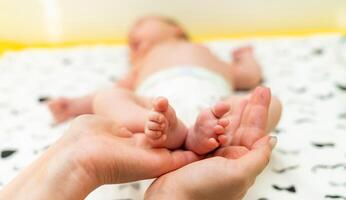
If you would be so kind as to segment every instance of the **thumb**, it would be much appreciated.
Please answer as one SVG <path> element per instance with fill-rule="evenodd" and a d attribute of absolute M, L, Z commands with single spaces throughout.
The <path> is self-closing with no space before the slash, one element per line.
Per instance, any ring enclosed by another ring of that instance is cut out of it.
<path fill-rule="evenodd" d="M 176 150 L 176 151 L 171 152 L 172 160 L 172 162 L 170 166 L 169 166 L 171 169 L 169 171 L 177 169 L 182 167 L 186 165 L 199 160 L 203 158 L 200 156 L 199 156 L 191 151 Z"/>
<path fill-rule="evenodd" d="M 224 157 L 228 159 L 237 159 L 243 156 L 244 155 L 246 155 L 249 151 L 246 147 L 240 146 L 229 146 L 227 147 L 223 147 L 219 149 L 215 152 L 214 156 L 219 156 Z"/>
<path fill-rule="evenodd" d="M 265 168 L 269 162 L 272 150 L 275 146 L 277 141 L 276 137 L 270 136 L 265 136 L 259 140 L 252 146 L 251 151 L 239 159 L 239 161 L 245 168 L 245 170 L 250 174 L 248 175 L 256 176 L 260 174 Z"/>

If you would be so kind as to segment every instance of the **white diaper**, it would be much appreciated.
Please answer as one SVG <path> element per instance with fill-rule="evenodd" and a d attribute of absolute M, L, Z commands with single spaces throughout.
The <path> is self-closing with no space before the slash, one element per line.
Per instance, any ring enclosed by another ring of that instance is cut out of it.
<path fill-rule="evenodd" d="M 177 115 L 185 124 L 190 126 L 194 124 L 196 118 L 202 109 L 211 106 L 223 98 L 228 96 L 232 93 L 232 89 L 227 81 L 222 76 L 207 69 L 196 66 L 178 66 L 164 70 L 163 70 L 152 75 L 145 80 L 143 82 L 136 90 L 136 94 L 142 96 L 154 98 L 160 96 L 166 97 L 169 101 L 170 105 L 175 109 Z"/>

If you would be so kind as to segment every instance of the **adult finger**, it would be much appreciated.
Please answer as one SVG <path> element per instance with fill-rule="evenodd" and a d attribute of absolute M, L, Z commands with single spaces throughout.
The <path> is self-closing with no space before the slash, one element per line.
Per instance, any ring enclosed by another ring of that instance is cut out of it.
<path fill-rule="evenodd" d="M 268 113 L 268 109 L 271 97 L 270 89 L 262 87 L 257 87 L 252 94 L 250 99 L 244 111 L 241 121 L 240 126 L 235 136 L 234 142 L 238 145 L 240 144 L 249 148 L 258 140 L 265 135 L 265 131 L 267 123 Z"/>
<path fill-rule="evenodd" d="M 122 126 L 117 123 L 114 122 L 110 125 L 109 132 L 118 137 L 128 138 L 134 135 L 133 134 L 133 133 L 124 126 Z"/>
<path fill-rule="evenodd" d="M 171 169 L 169 171 L 177 169 L 182 167 L 190 163 L 200 160 L 203 157 L 199 156 L 191 151 L 176 150 L 176 151 L 171 152 L 172 159 L 171 166 L 170 164 Z"/>
<path fill-rule="evenodd" d="M 275 146 L 277 141 L 276 137 L 269 136 L 265 136 L 255 143 L 252 147 L 251 151 L 250 151 L 245 155 L 239 159 L 239 164 L 244 167 L 243 169 L 251 176 L 255 177 L 261 173 L 265 168 L 270 160 L 271 152 L 274 147 Z"/>
<path fill-rule="evenodd" d="M 215 152 L 214 156 L 219 156 L 224 157 L 230 159 L 237 159 L 241 157 L 250 151 L 245 147 L 241 146 L 227 146 L 229 147 L 224 147 L 219 149 Z"/>
<path fill-rule="evenodd" d="M 140 161 L 146 163 L 146 167 L 142 169 L 143 171 L 141 172 L 143 176 L 142 178 L 151 178 L 160 176 L 163 174 L 173 171 L 191 163 L 200 160 L 201 158 L 194 153 L 190 151 L 177 150 L 172 152 L 166 149 L 161 148 L 163 149 L 141 149 L 145 151 L 146 151 L 147 155 L 142 158 L 146 160 L 144 160 Z"/>
<path fill-rule="evenodd" d="M 239 126 L 244 110 L 245 109 L 248 102 L 245 98 L 244 100 L 240 101 L 240 102 L 236 108 L 229 113 L 226 117 L 229 121 L 229 125 L 227 126 L 226 131 L 228 138 L 228 142 L 222 145 L 223 146 L 229 146 L 233 139 L 234 135 L 236 131 Z"/>

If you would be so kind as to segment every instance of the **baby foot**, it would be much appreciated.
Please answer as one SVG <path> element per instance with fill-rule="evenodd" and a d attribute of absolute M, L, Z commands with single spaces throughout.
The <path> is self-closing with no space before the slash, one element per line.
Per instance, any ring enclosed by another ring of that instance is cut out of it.
<path fill-rule="evenodd" d="M 235 61 L 239 61 L 243 59 L 246 59 L 248 57 L 253 57 L 253 48 L 250 46 L 243 46 L 245 47 L 241 47 L 236 49 L 232 52 L 233 58 Z"/>
<path fill-rule="evenodd" d="M 65 98 L 59 98 L 51 100 L 47 103 L 49 109 L 52 114 L 54 118 L 56 123 L 60 123 L 66 121 L 74 116 L 73 109 L 73 103 L 71 99 Z"/>
<path fill-rule="evenodd" d="M 186 148 L 198 154 L 202 155 L 207 153 L 217 148 L 221 144 L 225 144 L 228 140 L 226 135 L 224 135 L 225 131 L 225 127 L 229 124 L 229 120 L 223 117 L 230 109 L 229 105 L 223 102 L 219 102 L 211 108 L 205 110 L 200 113 L 193 128 L 189 132 L 185 142 Z"/>
<path fill-rule="evenodd" d="M 233 56 L 234 64 L 241 67 L 241 66 L 248 67 L 256 67 L 259 65 L 258 62 L 257 62 L 253 52 L 253 48 L 250 46 L 246 46 L 237 49 L 232 52 Z"/>
<path fill-rule="evenodd" d="M 153 110 L 149 113 L 148 120 L 145 126 L 145 134 L 151 141 L 153 147 L 163 147 L 171 149 L 175 149 L 180 147 L 184 142 L 188 130 L 184 124 L 177 118 L 174 110 L 169 104 L 167 99 L 163 97 L 157 97 L 153 102 Z"/>

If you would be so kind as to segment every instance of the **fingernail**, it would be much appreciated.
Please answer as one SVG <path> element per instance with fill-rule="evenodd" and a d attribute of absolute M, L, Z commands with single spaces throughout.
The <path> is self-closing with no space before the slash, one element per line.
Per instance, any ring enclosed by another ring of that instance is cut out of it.
<path fill-rule="evenodd" d="M 274 150 L 275 145 L 276 147 L 277 141 L 277 137 L 275 136 L 270 136 L 269 143 L 269 144 L 272 150 L 273 148 Z"/>

